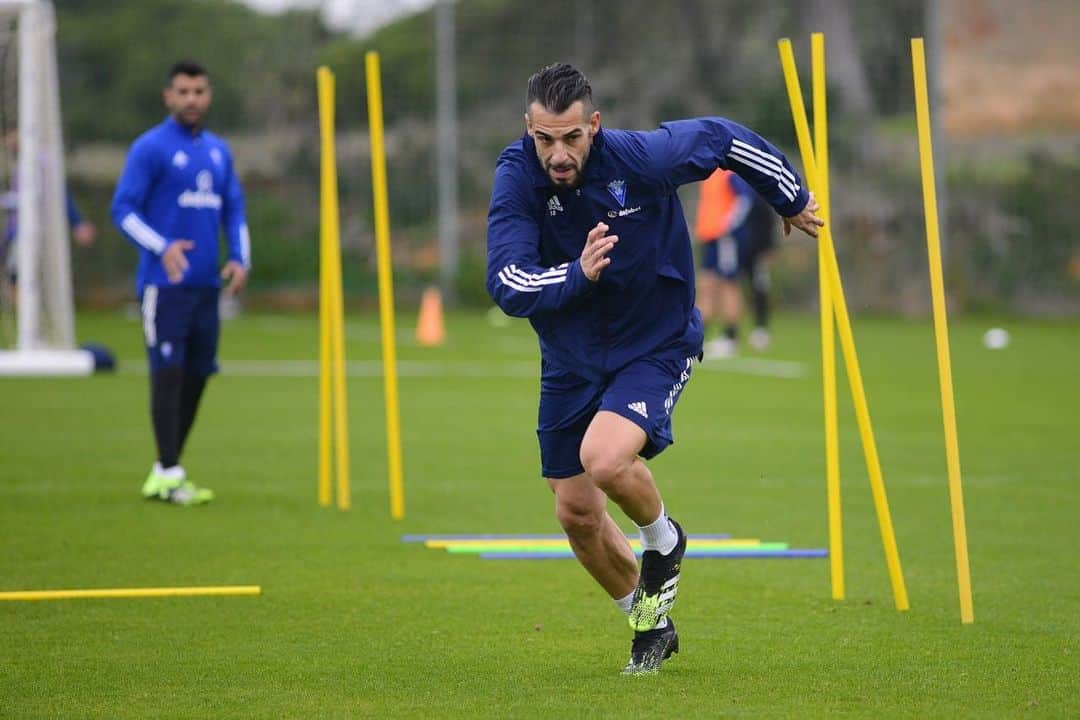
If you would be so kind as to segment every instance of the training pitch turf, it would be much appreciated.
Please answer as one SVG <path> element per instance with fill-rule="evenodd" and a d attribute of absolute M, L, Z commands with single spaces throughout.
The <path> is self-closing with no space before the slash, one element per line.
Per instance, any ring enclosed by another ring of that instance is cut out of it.
<path fill-rule="evenodd" d="M 895 611 L 845 375 L 839 377 L 847 600 L 831 601 L 827 559 L 686 560 L 676 612 L 682 650 L 653 678 L 621 677 L 631 641 L 627 623 L 573 560 L 488 561 L 401 542 L 403 534 L 557 533 L 550 492 L 538 475 L 534 433 L 538 362 L 534 338 L 524 322 L 493 328 L 482 315 L 450 315 L 445 348 L 420 348 L 411 342 L 411 316 L 398 333 L 407 517 L 396 523 L 389 514 L 378 326 L 373 313 L 352 313 L 346 322 L 353 509 L 345 514 L 316 506 L 317 322 L 312 316 L 246 315 L 225 324 L 222 374 L 213 380 L 184 459 L 190 477 L 219 495 L 211 506 L 186 509 L 141 501 L 138 489 L 153 459 L 139 321 L 118 315 L 80 315 L 79 337 L 111 346 L 121 360 L 117 374 L 81 379 L 0 379 L 0 590 L 261 584 L 261 596 L 0 602 L 0 717 L 20 718 L 639 717 L 1055 717 L 1080 717 L 1080 470 L 1080 334 L 1075 323 L 966 318 L 953 320 L 952 347 L 976 623 L 961 626 L 931 321 L 852 319 L 912 609 Z M 820 365 L 816 315 L 781 318 L 769 352 L 697 368 L 675 414 L 676 445 L 651 464 L 670 510 L 689 532 L 781 541 L 802 548 L 827 547 Z M 980 339 L 990 325 L 1007 326 L 1013 342 L 1003 351 L 986 350 Z"/>

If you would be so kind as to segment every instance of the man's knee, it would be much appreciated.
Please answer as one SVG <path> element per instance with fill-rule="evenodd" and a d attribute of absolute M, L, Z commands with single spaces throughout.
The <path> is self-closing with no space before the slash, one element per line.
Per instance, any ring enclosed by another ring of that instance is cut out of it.
<path fill-rule="evenodd" d="M 556 515 L 560 525 L 568 536 L 575 537 L 581 537 L 592 536 L 601 530 L 603 514 L 590 507 L 563 503 L 558 503 L 556 509 Z"/>
<path fill-rule="evenodd" d="M 628 471 L 633 460 L 609 446 L 602 446 L 596 443 L 584 443 L 581 448 L 580 459 L 585 470 L 594 484 L 608 495 L 618 482 L 621 477 Z"/>
<path fill-rule="evenodd" d="M 605 508 L 605 498 L 590 487 L 587 491 L 579 492 L 585 488 L 558 488 L 553 481 L 552 487 L 556 497 L 556 518 L 568 536 L 577 537 L 587 536 L 599 532 L 602 525 Z"/>

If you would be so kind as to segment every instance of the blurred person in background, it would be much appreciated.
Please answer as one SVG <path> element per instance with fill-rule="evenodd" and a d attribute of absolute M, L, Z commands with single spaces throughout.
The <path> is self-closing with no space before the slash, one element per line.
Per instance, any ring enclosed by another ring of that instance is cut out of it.
<path fill-rule="evenodd" d="M 487 228 L 487 290 L 506 314 L 528 318 L 539 338 L 542 355 L 538 420 L 541 472 L 555 496 L 555 513 L 579 562 L 627 616 L 634 635 L 625 674 L 652 673 L 680 646 L 669 612 L 675 600 L 687 538 L 680 525 L 670 518 L 646 460 L 656 456 L 673 442 L 671 415 L 702 351 L 703 331 L 695 303 L 693 250 L 677 187 L 703 180 L 719 167 L 734 169 L 766 197 L 785 222 L 815 236 L 822 221 L 815 214 L 818 205 L 781 152 L 751 130 L 720 117 L 671 121 L 650 132 L 602 129 L 589 82 L 576 67 L 556 63 L 538 71 L 527 81 L 525 135 L 504 149 L 496 164 Z M 638 527 L 643 552 L 640 569 L 629 541 L 607 511 L 608 498 Z"/>
<path fill-rule="evenodd" d="M 775 214 L 767 202 L 744 180 L 735 173 L 720 168 L 701 184 L 695 224 L 695 234 L 702 247 L 701 271 L 698 275 L 698 303 L 707 337 L 714 321 L 720 325 L 718 334 L 704 343 L 705 358 L 724 358 L 733 356 L 737 352 L 739 324 L 743 313 L 743 293 L 739 277 L 745 277 L 748 282 L 754 309 L 754 328 L 749 337 L 750 346 L 757 350 L 767 349 L 771 339 L 769 328 L 769 282 L 768 261 L 774 245 Z"/>
<path fill-rule="evenodd" d="M 142 497 L 187 506 L 211 502 L 215 493 L 188 480 L 179 460 L 210 375 L 217 371 L 217 353 L 220 328 L 219 301 L 222 280 L 227 282 L 224 292 L 231 296 L 244 288 L 250 267 L 250 247 L 243 193 L 235 173 L 231 153 L 224 140 L 204 128 L 205 116 L 211 104 L 212 92 L 207 71 L 197 63 L 184 60 L 171 66 L 162 95 L 170 116 L 135 140 L 130 149 L 112 201 L 111 214 L 114 223 L 140 252 L 135 285 L 142 309 L 143 330 L 150 371 L 150 411 L 158 457 L 142 487 Z M 227 259 L 219 271 L 222 229 L 226 238 Z"/>
<path fill-rule="evenodd" d="M 18 231 L 18 208 L 19 202 L 17 172 L 9 173 L 11 181 L 0 202 L 6 215 L 6 221 L 2 244 L 0 248 L 0 259 L 8 286 L 8 299 L 14 307 L 17 296 L 17 257 L 16 242 Z M 78 247 L 90 247 L 97 237 L 97 227 L 81 214 L 69 189 L 65 188 L 65 207 L 72 238 Z M 13 168 L 17 167 L 19 144 L 18 131 L 15 127 L 4 130 L 3 141 L 8 157 L 8 164 Z"/>

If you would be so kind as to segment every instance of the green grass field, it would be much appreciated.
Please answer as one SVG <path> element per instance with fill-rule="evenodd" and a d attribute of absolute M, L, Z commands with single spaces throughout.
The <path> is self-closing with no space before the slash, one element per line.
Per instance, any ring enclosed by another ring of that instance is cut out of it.
<path fill-rule="evenodd" d="M 910 612 L 895 611 L 845 377 L 839 378 L 847 600 L 831 601 L 827 560 L 687 560 L 676 612 L 683 650 L 654 678 L 621 677 L 631 638 L 624 619 L 574 561 L 487 561 L 402 543 L 404 533 L 557 533 L 550 493 L 538 473 L 534 431 L 537 353 L 531 330 L 521 322 L 494 329 L 479 315 L 452 315 L 447 347 L 429 350 L 411 344 L 411 316 L 398 333 L 407 513 L 403 522 L 390 520 L 377 320 L 353 315 L 347 326 L 353 511 L 344 513 L 316 506 L 316 321 L 308 316 L 244 316 L 225 325 L 222 373 L 212 383 L 184 459 L 189 476 L 219 493 L 212 506 L 187 509 L 144 502 L 137 491 L 153 459 L 139 322 L 116 315 L 81 315 L 79 336 L 111 346 L 121 360 L 119 373 L 88 379 L 0 379 L 0 590 L 259 584 L 261 597 L 0 602 L 0 718 L 658 717 L 1080 718 L 1080 474 L 1077 470 L 1080 336 L 1076 323 L 955 319 L 952 343 L 976 623 L 960 624 L 933 338 L 930 322 L 854 317 L 855 332 L 911 605 Z M 669 508 L 691 533 L 727 533 L 817 548 L 827 544 L 819 351 L 816 316 L 780 318 L 768 359 L 697 368 L 675 415 L 677 444 L 651 464 Z M 979 338 L 992 323 L 1008 326 L 1014 342 L 1004 351 L 984 350 Z"/>

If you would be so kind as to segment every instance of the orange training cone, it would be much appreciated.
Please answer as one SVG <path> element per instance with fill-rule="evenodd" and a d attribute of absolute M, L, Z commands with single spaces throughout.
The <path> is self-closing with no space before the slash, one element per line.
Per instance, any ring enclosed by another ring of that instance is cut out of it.
<path fill-rule="evenodd" d="M 428 287 L 422 295 L 416 331 L 416 337 L 417 343 L 423 346 L 441 346 L 445 341 L 445 330 L 443 316 L 441 292 L 437 287 Z"/>

